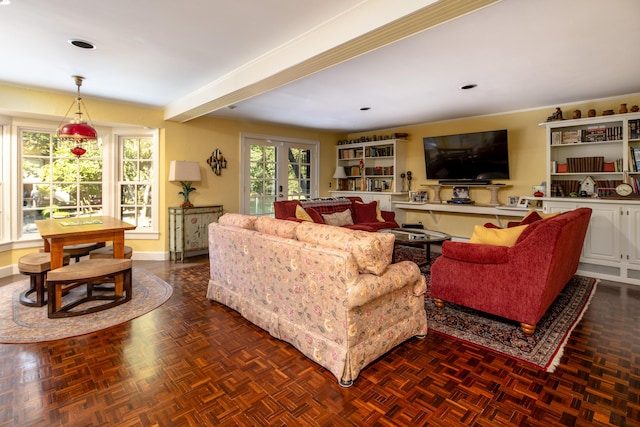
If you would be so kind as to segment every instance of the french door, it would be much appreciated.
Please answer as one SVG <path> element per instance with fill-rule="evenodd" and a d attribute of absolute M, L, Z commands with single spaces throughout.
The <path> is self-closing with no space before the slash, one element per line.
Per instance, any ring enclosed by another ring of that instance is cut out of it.
<path fill-rule="evenodd" d="M 261 216 L 274 216 L 273 201 L 284 200 L 304 199 L 317 197 L 318 191 L 318 141 L 305 140 L 249 134 L 241 134 L 241 153 L 243 165 L 242 181 L 241 186 L 242 190 L 241 211 L 246 214 Z"/>

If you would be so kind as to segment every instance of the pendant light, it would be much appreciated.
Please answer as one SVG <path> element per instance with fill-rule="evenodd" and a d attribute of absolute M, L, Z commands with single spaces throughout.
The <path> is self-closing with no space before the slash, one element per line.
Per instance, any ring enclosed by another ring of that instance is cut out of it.
<path fill-rule="evenodd" d="M 73 76 L 77 87 L 77 96 L 75 100 L 68 109 L 63 120 L 60 125 L 57 133 L 59 140 L 63 142 L 69 142 L 74 145 L 70 151 L 79 158 L 86 153 L 86 149 L 82 145 L 88 143 L 97 142 L 97 132 L 92 126 L 82 119 L 82 107 L 84 104 L 80 95 L 80 90 L 84 77 L 78 76 Z M 69 123 L 61 124 L 67 121 L 67 116 L 74 105 L 77 105 L 76 118 L 71 118 Z M 88 112 L 86 113 L 90 120 Z"/>

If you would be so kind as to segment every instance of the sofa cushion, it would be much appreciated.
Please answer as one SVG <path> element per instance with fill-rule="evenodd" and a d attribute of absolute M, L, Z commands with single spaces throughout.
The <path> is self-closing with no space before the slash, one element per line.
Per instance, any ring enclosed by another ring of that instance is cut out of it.
<path fill-rule="evenodd" d="M 254 224 L 258 217 L 236 213 L 226 213 L 218 219 L 218 223 L 226 226 L 230 226 L 252 230 L 254 230 Z"/>
<path fill-rule="evenodd" d="M 322 217 L 325 224 L 337 226 L 353 225 L 354 224 L 350 208 L 346 210 L 341 212 L 337 212 L 332 214 L 323 214 Z"/>
<path fill-rule="evenodd" d="M 291 218 L 295 218 L 295 214 L 296 206 L 301 205 L 300 200 L 285 200 L 279 201 L 274 203 L 274 213 L 276 218 L 284 219 Z"/>
<path fill-rule="evenodd" d="M 488 228 L 477 224 L 470 239 L 470 243 L 475 243 L 493 245 L 506 246 L 510 247 L 515 245 L 520 235 L 528 225 L 524 225 L 503 229 Z"/>
<path fill-rule="evenodd" d="M 360 202 L 356 202 L 351 206 L 353 206 L 355 217 L 355 223 L 367 223 L 379 221 L 380 222 L 384 222 L 384 219 L 381 220 L 381 215 L 379 214 L 378 201 L 373 201 L 367 204 Z"/>
<path fill-rule="evenodd" d="M 311 207 L 309 207 L 305 209 L 307 213 L 315 223 L 324 224 L 324 221 L 321 214 L 315 209 Z"/>
<path fill-rule="evenodd" d="M 560 213 L 560 212 L 549 213 L 545 214 L 535 209 L 531 209 L 523 218 L 521 221 L 517 222 L 513 221 L 508 223 L 508 227 L 514 227 L 520 225 L 524 225 L 531 224 L 535 222 L 540 220 L 554 217 Z"/>
<path fill-rule="evenodd" d="M 266 234 L 274 235 L 285 238 L 295 239 L 295 228 L 298 227 L 299 223 L 294 221 L 282 220 L 265 216 L 261 216 L 255 221 L 254 226 L 256 231 Z"/>
<path fill-rule="evenodd" d="M 358 230 L 351 230 L 341 227 L 331 227 L 323 225 L 304 222 L 299 224 L 295 231 L 296 236 L 298 240 L 305 242 L 347 251 L 353 255 L 357 263 L 359 272 L 378 275 L 382 274 L 391 262 L 395 237 L 389 233 L 375 233 Z"/>
<path fill-rule="evenodd" d="M 295 213 L 295 217 L 300 220 L 313 222 L 313 220 L 301 205 L 297 205 L 296 208 Z"/>

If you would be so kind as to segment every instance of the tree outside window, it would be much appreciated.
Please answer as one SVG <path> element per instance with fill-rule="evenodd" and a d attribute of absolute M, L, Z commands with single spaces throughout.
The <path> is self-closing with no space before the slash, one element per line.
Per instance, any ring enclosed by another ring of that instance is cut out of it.
<path fill-rule="evenodd" d="M 53 131 L 46 131 L 22 129 L 20 133 L 22 156 L 22 234 L 38 233 L 33 221 L 41 219 L 78 217 L 102 215 L 102 173 L 101 140 L 85 146 L 87 150 L 84 156 L 78 158 L 70 152 L 71 144 L 60 142 Z"/>
<path fill-rule="evenodd" d="M 135 225 L 139 228 L 152 228 L 152 187 L 153 165 L 153 137 L 140 137 L 120 136 L 121 158 L 121 169 L 119 182 L 120 190 L 120 214 L 122 220 Z"/>

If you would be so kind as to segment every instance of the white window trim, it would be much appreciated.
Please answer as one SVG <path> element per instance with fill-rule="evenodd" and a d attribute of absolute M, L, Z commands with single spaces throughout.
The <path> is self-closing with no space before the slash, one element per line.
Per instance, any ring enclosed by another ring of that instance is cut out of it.
<path fill-rule="evenodd" d="M 21 129 L 40 130 L 47 132 L 55 131 L 59 123 L 48 120 L 43 120 L 18 117 L 9 117 L 0 115 L 0 126 L 2 145 L 0 153 L 0 220 L 2 221 L 0 233 L 0 252 L 15 249 L 36 247 L 42 245 L 42 240 L 38 235 L 22 236 L 21 227 L 22 221 L 20 208 L 22 199 L 21 154 L 18 136 Z M 117 171 L 119 161 L 114 161 L 110 159 L 120 159 L 117 144 L 117 137 L 123 135 L 152 136 L 154 141 L 153 157 L 154 167 L 159 169 L 159 130 L 139 127 L 103 127 L 94 125 L 103 142 L 103 193 L 114 196 L 103 201 L 103 208 L 105 215 L 116 216 L 118 207 L 117 180 Z M 134 240 L 159 240 L 160 234 L 158 225 L 160 221 L 159 214 L 159 174 L 155 173 L 153 178 L 152 203 L 152 227 L 144 231 L 126 231 L 126 238 Z"/>
<path fill-rule="evenodd" d="M 312 197 L 317 197 L 319 193 L 319 164 L 320 142 L 316 140 L 305 139 L 253 133 L 245 133 L 241 132 L 239 141 L 240 147 L 241 168 L 240 179 L 241 198 L 240 205 L 241 212 L 248 212 L 245 199 L 243 196 L 247 185 L 245 177 L 248 173 L 250 165 L 249 156 L 247 148 L 250 144 L 245 140 L 250 139 L 263 139 L 269 142 L 273 141 L 274 145 L 282 146 L 282 143 L 288 143 L 306 145 L 310 145 L 313 157 L 312 168 L 312 177 L 313 187 L 310 192 Z"/>
<path fill-rule="evenodd" d="M 152 153 L 152 160 L 154 167 L 154 171 L 151 182 L 152 186 L 152 190 L 151 194 L 152 200 L 151 208 L 152 212 L 152 227 L 146 230 L 133 230 L 125 232 L 128 238 L 140 240 L 159 240 L 160 234 L 158 225 L 159 221 L 159 175 L 158 171 L 159 167 L 159 133 L 158 129 L 141 129 L 114 128 L 113 133 L 114 143 L 111 147 L 116 151 L 113 155 L 120 159 L 117 166 L 114 161 L 113 179 L 109 181 L 115 187 L 110 191 L 118 191 L 119 187 L 118 172 L 116 168 L 122 166 L 121 149 L 119 142 L 122 138 L 133 137 L 152 137 L 154 145 Z M 116 199 L 114 209 L 119 211 L 120 205 L 119 200 Z"/>

